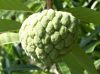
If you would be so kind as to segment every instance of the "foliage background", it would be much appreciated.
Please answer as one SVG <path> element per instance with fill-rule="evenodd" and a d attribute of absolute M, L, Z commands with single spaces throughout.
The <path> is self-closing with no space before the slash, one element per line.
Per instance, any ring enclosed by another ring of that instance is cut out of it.
<path fill-rule="evenodd" d="M 3 1 L 5 0 L 0 0 L 0 74 L 38 74 L 49 74 L 42 71 L 42 70 L 33 63 L 31 58 L 27 56 L 21 47 L 20 40 L 19 42 L 18 32 L 23 21 L 30 15 L 34 13 L 39 12 L 45 9 L 46 7 L 46 5 L 45 0 L 9 0 Z M 90 58 L 94 60 L 93 61 L 96 69 L 100 74 L 100 25 L 100 0 L 53 0 L 53 8 L 56 10 L 66 11 L 71 12 L 74 16 L 80 20 L 79 31 L 80 32 L 79 36 L 79 40 L 78 42 L 81 47 Z M 65 66 L 65 63 L 61 63 L 59 68 L 56 69 L 59 70 L 60 74 L 70 74 L 70 72 L 68 66 Z M 76 61 L 76 66 L 71 63 L 69 63 L 73 66 L 71 68 L 74 70 L 78 71 L 78 74 L 82 73 L 80 72 L 81 70 L 77 68 L 77 70 L 75 67 L 79 65 Z M 73 60 L 74 59 L 69 59 L 69 62 L 72 62 Z M 82 56 L 81 58 L 83 58 L 84 62 L 86 62 L 86 58 L 85 60 Z M 88 66 L 89 69 L 92 66 Z M 85 70 L 84 72 L 86 74 L 87 74 Z M 77 61 L 80 62 L 82 61 Z"/>

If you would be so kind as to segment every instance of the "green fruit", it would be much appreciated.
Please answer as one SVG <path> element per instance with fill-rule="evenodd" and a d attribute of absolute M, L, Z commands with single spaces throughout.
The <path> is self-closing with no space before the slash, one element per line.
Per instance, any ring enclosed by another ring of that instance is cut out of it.
<path fill-rule="evenodd" d="M 77 38 L 76 36 L 77 30 L 76 21 L 75 17 L 71 15 L 71 13 L 61 11 L 57 11 L 50 9 L 48 10 L 44 10 L 41 12 L 33 14 L 26 19 L 22 25 L 20 30 L 19 33 L 21 43 L 23 48 L 28 55 L 32 56 L 35 60 L 35 61 L 40 60 L 41 64 L 45 66 L 50 66 L 56 62 L 58 62 L 58 59 L 59 61 L 61 57 L 58 57 L 63 55 L 69 53 L 68 51 L 72 44 L 73 43 L 75 42 Z"/>

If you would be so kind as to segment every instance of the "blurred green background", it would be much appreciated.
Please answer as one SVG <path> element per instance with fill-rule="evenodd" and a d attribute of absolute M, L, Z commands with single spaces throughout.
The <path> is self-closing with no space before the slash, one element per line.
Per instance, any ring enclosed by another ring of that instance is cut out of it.
<path fill-rule="evenodd" d="M 34 13 L 39 12 L 45 9 L 46 7 L 46 0 L 5 0 L 0 0 L 0 74 L 52 74 L 54 73 L 44 72 L 43 72 L 41 68 L 37 67 L 34 62 L 31 61 L 34 59 L 32 59 L 26 55 L 26 54 L 23 50 L 20 43 L 18 33 L 21 25 L 24 20 L 30 15 Z M 53 9 L 60 11 L 67 11 L 71 13 L 77 18 L 79 19 L 79 24 L 80 22 L 79 29 L 79 38 L 78 42 L 80 46 L 91 59 L 93 60 L 93 64 L 94 64 L 97 71 L 100 74 L 100 25 L 100 0 L 52 0 L 53 2 Z M 59 64 L 61 65 L 57 64 L 57 71 L 59 71 L 54 74 L 71 74 L 70 70 L 69 70 L 68 66 L 65 66 L 65 63 L 64 63 Z M 72 65 L 73 69 L 75 69 L 75 66 Z M 85 74 L 89 74 L 85 71 L 84 72 Z M 74 60 L 70 60 L 71 63 Z M 92 66 L 88 66 L 89 69 Z M 80 71 L 79 69 L 79 74 L 81 74 Z M 84 61 L 86 60 L 84 59 L 83 59 Z M 77 64 L 76 64 L 77 66 L 79 65 Z M 80 62 L 82 61 L 77 61 Z"/>

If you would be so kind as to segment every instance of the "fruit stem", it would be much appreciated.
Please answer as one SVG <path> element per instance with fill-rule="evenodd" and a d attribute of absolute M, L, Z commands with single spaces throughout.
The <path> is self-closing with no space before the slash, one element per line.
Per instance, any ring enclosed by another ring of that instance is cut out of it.
<path fill-rule="evenodd" d="M 46 0 L 46 9 L 51 9 L 52 7 L 52 0 Z"/>

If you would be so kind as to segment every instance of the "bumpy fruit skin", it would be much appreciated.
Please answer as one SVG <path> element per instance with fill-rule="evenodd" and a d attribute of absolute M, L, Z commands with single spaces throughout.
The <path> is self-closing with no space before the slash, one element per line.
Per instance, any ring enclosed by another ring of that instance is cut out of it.
<path fill-rule="evenodd" d="M 73 16 L 69 13 L 68 12 L 56 11 L 52 9 L 48 9 L 50 10 L 44 10 L 41 12 L 36 13 L 29 16 L 23 23 L 20 29 L 19 34 L 22 46 L 26 53 L 31 56 L 35 58 L 35 60 L 39 60 L 43 65 L 49 66 L 56 62 L 59 62 L 57 61 L 61 58 L 60 56 L 64 57 L 61 55 L 67 54 L 68 51 L 72 44 L 75 42 L 76 38 L 76 34 L 77 26 L 76 28 L 77 23 L 76 25 L 76 20 L 74 16 Z"/>

